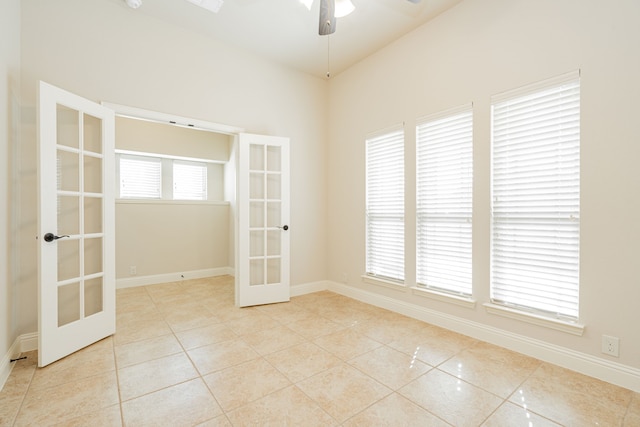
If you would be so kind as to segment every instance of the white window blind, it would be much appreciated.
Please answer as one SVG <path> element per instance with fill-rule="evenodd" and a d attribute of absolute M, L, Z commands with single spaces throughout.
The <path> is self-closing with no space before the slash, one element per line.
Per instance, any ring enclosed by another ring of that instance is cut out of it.
<path fill-rule="evenodd" d="M 577 72 L 492 99 L 492 241 L 491 296 L 493 302 L 567 320 L 577 320 L 579 299 L 580 135 L 580 89 L 579 76 Z"/>
<path fill-rule="evenodd" d="M 401 127 L 366 139 L 366 147 L 366 271 L 369 276 L 400 281 L 404 281 L 404 132 Z"/>
<path fill-rule="evenodd" d="M 157 199 L 161 198 L 161 182 L 162 178 L 161 171 L 161 159 L 151 157 L 120 155 L 119 159 L 120 197 L 125 198 Z"/>
<path fill-rule="evenodd" d="M 459 295 L 470 296 L 472 292 L 472 222 L 473 144 L 472 113 L 470 106 L 423 119 L 416 128 L 417 160 L 417 284 L 426 287 Z"/>
<path fill-rule="evenodd" d="M 207 164 L 202 164 L 173 161 L 173 199 L 178 200 L 207 200 Z"/>

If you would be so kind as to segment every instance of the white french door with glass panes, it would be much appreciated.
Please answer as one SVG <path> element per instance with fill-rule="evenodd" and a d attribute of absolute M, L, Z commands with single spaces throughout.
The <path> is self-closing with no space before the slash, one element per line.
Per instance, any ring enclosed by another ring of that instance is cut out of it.
<path fill-rule="evenodd" d="M 236 274 L 236 304 L 240 307 L 289 301 L 290 297 L 289 270 L 290 266 L 289 195 L 289 138 L 247 134 L 240 134 L 238 140 L 238 240 Z"/>
<path fill-rule="evenodd" d="M 39 263 L 38 306 L 39 310 L 38 365 L 45 366 L 97 341 L 115 333 L 115 239 L 114 202 L 115 184 L 113 152 L 114 148 L 114 111 L 40 81 L 38 118 L 39 148 L 39 178 L 38 253 Z"/>

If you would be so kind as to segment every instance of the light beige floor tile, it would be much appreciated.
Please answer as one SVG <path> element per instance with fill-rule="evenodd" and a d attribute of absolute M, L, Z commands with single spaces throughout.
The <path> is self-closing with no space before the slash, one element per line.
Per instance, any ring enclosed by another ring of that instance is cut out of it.
<path fill-rule="evenodd" d="M 57 427 L 83 427 L 87 426 L 96 427 L 115 427 L 122 426 L 122 417 L 120 407 L 120 405 L 114 405 L 109 407 L 78 417 L 67 420 L 55 425 Z"/>
<path fill-rule="evenodd" d="M 199 424 L 195 427 L 232 427 L 232 425 L 228 419 L 226 415 L 220 415 L 220 416 L 204 422 L 204 423 Z"/>
<path fill-rule="evenodd" d="M 348 360 L 381 346 L 382 344 L 354 331 L 349 328 L 338 332 L 317 338 L 313 342 L 343 360 Z"/>
<path fill-rule="evenodd" d="M 422 331 L 411 334 L 404 335 L 389 342 L 387 345 L 398 350 L 416 357 L 418 359 L 432 366 L 437 366 L 462 351 L 477 343 L 475 339 L 426 324 Z"/>
<path fill-rule="evenodd" d="M 361 322 L 353 327 L 354 330 L 370 338 L 382 343 L 388 343 L 413 332 L 419 323 L 415 320 L 404 316 L 396 315 L 387 315 L 385 316 L 373 317 Z"/>
<path fill-rule="evenodd" d="M 143 292 L 124 294 L 119 291 L 116 296 L 116 305 L 118 313 L 124 313 L 141 312 L 155 310 L 156 307 L 152 299 L 143 288 Z M 128 288 L 131 289 L 141 289 L 139 288 Z"/>
<path fill-rule="evenodd" d="M 444 371 L 504 398 L 508 398 L 519 385 L 531 375 L 541 362 L 537 360 L 487 343 L 480 342 L 475 345 L 459 353 L 438 367 Z"/>
<path fill-rule="evenodd" d="M 180 353 L 168 356 L 119 369 L 118 374 L 121 398 L 124 401 L 167 387 L 198 377 L 198 373 L 187 356 L 183 353 Z"/>
<path fill-rule="evenodd" d="M 478 426 L 504 401 L 498 397 L 441 371 L 433 369 L 399 390 L 400 394 L 451 424 L 457 426 Z"/>
<path fill-rule="evenodd" d="M 332 321 L 325 318 L 316 316 L 300 320 L 287 324 L 287 326 L 307 339 L 312 339 L 339 331 L 345 329 L 345 326 Z"/>
<path fill-rule="evenodd" d="M 164 319 L 174 332 L 178 332 L 219 323 L 221 322 L 219 318 L 214 315 L 206 308 L 199 304 L 195 304 L 187 308 L 183 308 L 181 311 L 177 310 L 167 314 Z"/>
<path fill-rule="evenodd" d="M 49 425 L 62 422 L 66 420 L 94 412 L 118 404 L 118 390 L 115 370 L 113 371 L 78 381 L 40 390 L 28 390 L 14 426 L 38 426 Z"/>
<path fill-rule="evenodd" d="M 80 380 L 89 377 L 115 370 L 115 361 L 113 351 L 113 346 L 111 338 L 107 338 L 90 346 L 76 352 L 43 368 L 36 369 L 30 387 L 31 390 L 38 390 Z"/>
<path fill-rule="evenodd" d="M 183 288 L 181 287 L 179 282 L 169 282 L 165 283 L 153 285 L 149 285 L 145 287 L 148 293 L 152 299 L 156 302 L 163 299 L 170 298 L 182 298 L 184 295 Z"/>
<path fill-rule="evenodd" d="M 179 342 L 173 334 L 170 334 L 139 341 L 115 347 L 116 361 L 119 369 L 129 366 L 170 355 L 180 353 L 183 349 Z"/>
<path fill-rule="evenodd" d="M 248 344 L 241 339 L 234 339 L 202 347 L 196 348 L 187 352 L 200 374 L 204 375 L 230 367 L 251 360 L 258 358 L 259 356 Z"/>
<path fill-rule="evenodd" d="M 625 427 L 632 427 L 640 426 L 640 393 L 634 393 L 632 400 L 627 410 L 623 425 Z"/>
<path fill-rule="evenodd" d="M 337 426 L 339 424 L 325 412 L 318 405 L 295 386 L 291 386 L 271 394 L 228 413 L 227 415 L 233 426 L 237 427 L 248 426 L 286 426 L 325 427 Z"/>
<path fill-rule="evenodd" d="M 207 375 L 203 379 L 224 411 L 229 411 L 265 396 L 273 392 L 291 385 L 289 380 L 265 360 L 260 358 Z"/>
<path fill-rule="evenodd" d="M 8 426 L 12 425 L 18 413 L 20 407 L 29 388 L 32 379 L 36 370 L 37 362 L 37 351 L 24 353 L 18 356 L 27 358 L 16 361 L 10 375 L 6 380 L 4 386 L 0 391 L 0 426 Z"/>
<path fill-rule="evenodd" d="M 374 318 L 374 314 L 365 310 L 353 309 L 345 307 L 335 307 L 331 305 L 317 307 L 316 311 L 322 316 L 346 327 L 353 327 L 373 318 Z"/>
<path fill-rule="evenodd" d="M 355 358 L 349 361 L 350 364 L 393 390 L 397 390 L 428 371 L 433 368 L 432 367 L 410 356 L 385 346 L 382 346 Z"/>
<path fill-rule="evenodd" d="M 390 389 L 345 363 L 299 382 L 297 386 L 307 395 L 320 405 L 326 412 L 339 422 L 343 422 L 392 392 Z"/>
<path fill-rule="evenodd" d="M 290 302 L 283 302 L 285 303 L 271 304 L 259 306 L 256 308 L 261 312 L 271 317 L 282 324 L 288 324 L 297 321 L 306 319 L 315 318 L 315 315 L 314 315 L 294 304 Z"/>
<path fill-rule="evenodd" d="M 306 342 L 268 355 L 264 357 L 291 381 L 294 383 L 310 377 L 318 373 L 339 365 L 343 362 L 340 359 L 325 350 L 310 342 Z"/>
<path fill-rule="evenodd" d="M 509 402 L 504 402 L 497 411 L 492 414 L 486 422 L 482 424 L 482 427 L 502 427 L 506 426 L 513 427 L 560 427 L 560 425 L 529 411 L 522 407 L 513 404 Z"/>
<path fill-rule="evenodd" d="M 521 387 L 508 400 L 518 405 L 525 406 L 530 410 L 563 425 L 585 425 L 618 426 L 622 424 L 625 414 L 633 396 L 633 392 L 578 373 L 549 364 L 543 363 Z"/>
<path fill-rule="evenodd" d="M 0 426 L 12 426 L 18 412 L 24 398 L 24 393 L 14 394 L 0 393 Z"/>
<path fill-rule="evenodd" d="M 225 322 L 226 325 L 240 336 L 246 335 L 280 326 L 280 323 L 269 316 L 264 314 L 257 310 L 249 311 L 247 315 L 236 319 Z"/>
<path fill-rule="evenodd" d="M 163 319 L 159 318 L 160 319 L 146 319 L 142 321 L 137 321 L 129 322 L 122 326 L 117 325 L 116 334 L 114 335 L 115 341 L 115 345 L 122 345 L 133 342 L 169 334 L 174 333 Z"/>
<path fill-rule="evenodd" d="M 233 305 L 233 302 L 219 301 L 218 302 L 219 305 L 207 307 L 221 322 L 227 322 L 239 319 L 246 316 L 252 314 L 252 312 L 257 310 L 257 308 L 253 307 L 238 308 Z"/>
<path fill-rule="evenodd" d="M 23 397 L 29 386 L 37 368 L 37 360 L 38 358 L 37 351 L 25 353 L 19 355 L 19 357 L 27 357 L 27 359 L 16 360 L 10 375 L 5 382 L 4 386 L 0 392 L 0 397 L 15 396 Z"/>
<path fill-rule="evenodd" d="M 243 340 L 252 347 L 255 351 L 261 355 L 266 355 L 295 345 L 304 342 L 304 338 L 286 326 L 277 324 L 280 326 L 278 326 L 242 336 Z"/>
<path fill-rule="evenodd" d="M 343 424 L 344 427 L 368 427 L 372 426 L 389 427 L 397 427 L 401 426 L 406 427 L 446 427 L 451 426 L 442 420 L 405 398 L 395 392 L 372 405 L 362 412 L 353 417 Z"/>
<path fill-rule="evenodd" d="M 176 333 L 177 338 L 184 347 L 187 350 L 238 338 L 238 335 L 224 324 L 213 324 L 206 326 L 192 329 Z"/>
<path fill-rule="evenodd" d="M 138 427 L 149 426 L 192 426 L 211 419 L 222 414 L 221 409 L 201 379 L 197 378 L 193 380 L 170 387 L 155 392 L 123 403 L 122 409 L 125 425 Z"/>

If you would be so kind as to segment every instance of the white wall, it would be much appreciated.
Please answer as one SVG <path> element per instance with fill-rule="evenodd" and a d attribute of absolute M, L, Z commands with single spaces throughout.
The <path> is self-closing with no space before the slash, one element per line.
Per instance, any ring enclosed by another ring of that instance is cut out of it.
<path fill-rule="evenodd" d="M 640 341 L 638 337 L 640 290 L 640 227 L 636 216 L 640 210 L 640 101 L 640 56 L 638 52 L 640 37 L 640 3 L 636 0 L 617 0 L 610 2 L 590 0 L 467 0 L 330 81 L 328 177 L 328 278 L 341 283 L 346 272 L 349 286 L 421 306 L 457 318 L 474 322 L 640 369 Z M 482 303 L 489 301 L 490 221 L 490 95 L 568 72 L 581 69 L 581 266 L 580 321 L 587 326 L 582 338 L 486 313 Z M 415 283 L 415 118 L 471 102 L 474 106 L 474 190 L 473 281 L 476 304 L 474 310 L 363 283 L 359 277 L 365 272 L 365 134 L 392 125 L 406 122 L 406 203 L 407 209 L 406 270 L 407 284 Z M 601 354 L 601 334 L 620 337 L 620 356 L 618 360 Z"/>
<path fill-rule="evenodd" d="M 209 203 L 164 201 L 117 200 L 115 213 L 116 231 L 116 279 L 134 279 L 137 283 L 158 280 L 157 275 L 167 275 L 164 280 L 192 271 L 230 268 L 229 258 L 230 234 L 229 203 L 224 202 L 224 164 L 208 164 L 208 191 Z M 232 136 L 161 123 L 116 117 L 116 149 L 228 162 Z M 136 273 L 131 275 L 131 267 L 136 267 Z"/>
<path fill-rule="evenodd" d="M 126 7 L 123 2 L 74 0 L 22 0 L 22 96 L 28 111 L 34 111 L 37 81 L 42 80 L 96 101 L 104 101 L 240 127 L 249 132 L 291 137 L 291 193 L 292 285 L 317 281 L 326 278 L 325 248 L 326 210 L 325 168 L 326 110 L 326 82 L 265 61 L 257 57 L 148 17 Z M 34 243 L 22 250 L 21 263 L 24 269 L 31 268 L 30 274 L 25 273 L 18 300 L 22 302 L 19 323 L 21 333 L 36 331 L 36 278 L 33 264 L 36 252 Z M 24 168 L 35 168 L 35 122 L 30 114 L 24 118 Z M 35 183 L 27 178 L 22 185 L 25 209 L 35 206 Z M 25 217 L 24 235 L 31 239 L 35 236 L 34 218 Z"/>
<path fill-rule="evenodd" d="M 14 234 L 14 229 L 12 223 L 12 203 L 13 193 L 11 187 L 16 172 L 12 159 L 17 147 L 19 131 L 20 50 L 20 0 L 11 0 L 3 2 L 0 18 L 0 197 L 0 378 L 0 387 L 3 382 L 2 359 L 7 353 L 17 335 L 14 326 L 13 306 L 11 302 L 13 298 L 12 284 L 14 278 L 12 270 L 11 253 L 11 247 Z"/>

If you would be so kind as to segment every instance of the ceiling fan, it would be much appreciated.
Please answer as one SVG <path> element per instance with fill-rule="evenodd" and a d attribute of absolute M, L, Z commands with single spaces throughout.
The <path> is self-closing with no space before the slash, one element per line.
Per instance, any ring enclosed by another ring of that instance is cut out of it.
<path fill-rule="evenodd" d="M 336 18 L 335 14 L 336 10 L 335 3 L 336 5 L 336 0 L 321 0 L 320 6 L 319 27 L 319 35 L 328 35 L 334 33 L 336 29 Z M 420 0 L 406 0 L 412 3 L 416 4 L 420 2 Z"/>

